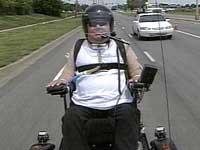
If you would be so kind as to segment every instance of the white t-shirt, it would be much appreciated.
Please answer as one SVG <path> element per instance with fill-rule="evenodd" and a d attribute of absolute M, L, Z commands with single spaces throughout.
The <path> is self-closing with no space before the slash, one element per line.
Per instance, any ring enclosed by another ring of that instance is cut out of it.
<path fill-rule="evenodd" d="M 116 104 L 126 103 L 130 103 L 134 100 L 127 88 L 126 84 L 126 80 L 124 70 L 120 70 L 120 75 L 121 87 L 122 95 L 120 96 L 118 89 L 118 69 L 109 69 L 111 70 L 100 71 L 93 74 L 87 75 L 82 75 L 77 78 L 76 83 L 76 91 L 73 92 L 72 100 L 75 104 L 87 107 L 101 110 L 105 110 L 113 108 Z M 92 49 L 88 46 L 88 42 L 85 40 L 82 45 L 80 50 L 77 56 L 76 63 L 76 67 L 84 65 L 99 63 L 117 63 L 117 57 L 116 50 L 117 46 L 114 40 L 111 40 L 110 44 L 108 45 L 110 46 L 105 49 L 101 48 L 101 62 L 99 62 L 99 55 L 97 50 Z M 123 63 L 123 59 L 120 55 L 120 62 Z"/>

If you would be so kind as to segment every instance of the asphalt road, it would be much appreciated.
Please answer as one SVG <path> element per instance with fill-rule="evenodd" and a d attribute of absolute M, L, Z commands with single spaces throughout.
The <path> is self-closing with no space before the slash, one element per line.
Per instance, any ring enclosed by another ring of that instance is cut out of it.
<path fill-rule="evenodd" d="M 170 14 L 166 14 L 167 17 L 170 17 L 180 19 L 192 19 L 190 20 L 195 19 L 195 16 L 189 15 L 182 15 Z"/>
<path fill-rule="evenodd" d="M 195 35 L 200 36 L 200 29 L 199 31 L 200 26 L 200 22 L 194 22 L 179 20 L 175 20 L 177 21 L 171 21 L 175 24 L 177 24 L 177 29 L 182 31 L 185 32 L 190 33 Z"/>
<path fill-rule="evenodd" d="M 168 126 L 170 125 L 171 132 L 171 136 L 176 143 L 179 149 L 184 150 L 199 150 L 200 134 L 200 119 L 199 115 L 200 113 L 199 106 L 200 108 L 199 95 L 200 82 L 199 81 L 200 77 L 199 64 L 200 66 L 199 55 L 200 57 L 199 44 L 200 40 L 199 33 L 200 28 L 199 24 L 195 24 L 187 22 L 181 21 L 171 20 L 173 24 L 177 24 L 178 28 L 178 31 L 175 31 L 172 40 L 166 40 L 160 41 L 159 38 L 155 39 L 142 41 L 138 41 L 135 37 L 129 38 L 129 41 L 132 42 L 132 46 L 143 63 L 152 63 L 158 66 L 160 69 L 155 81 L 152 87 L 152 91 L 146 94 L 142 103 L 140 104 L 143 115 L 144 122 L 147 127 L 147 132 L 150 133 L 150 139 L 152 136 L 154 131 L 154 127 L 158 125 L 163 125 L 167 127 L 169 132 Z M 131 25 L 132 17 L 126 17 L 118 14 L 117 20 L 124 32 L 129 34 L 132 33 Z M 165 87 L 164 83 L 162 50 L 163 48 L 164 55 L 168 92 L 168 103 L 166 97 Z M 144 51 L 148 52 L 152 57 L 156 62 L 152 62 L 144 58 Z M 167 103 L 169 104 L 170 123 L 168 123 L 167 108 Z M 185 34 L 189 32 L 194 34 L 191 35 Z"/>
<path fill-rule="evenodd" d="M 58 145 L 61 137 L 61 118 L 64 112 L 64 108 L 62 99 L 58 97 L 51 96 L 46 94 L 46 90 L 45 86 L 52 80 L 67 61 L 65 55 L 73 46 L 73 42 L 82 35 L 75 33 L 70 37 L 63 40 L 63 43 L 50 47 L 52 50 L 45 54 L 42 58 L 38 60 L 34 63 L 28 62 L 31 65 L 18 75 L 2 87 L 0 89 L 0 141 L 0 145 L 1 149 L 8 150 L 25 150 L 29 148 L 36 140 L 38 131 L 43 130 L 47 130 L 50 135 L 51 141 L 57 145 Z"/>
<path fill-rule="evenodd" d="M 145 97 L 139 107 L 142 111 L 142 117 L 148 134 L 148 138 L 153 138 L 154 127 L 158 125 L 165 125 L 169 131 L 168 125 L 167 106 L 163 72 L 163 59 L 161 51 L 161 47 L 163 47 L 165 62 L 168 92 L 168 99 L 170 115 L 171 135 L 180 150 L 199 150 L 200 136 L 200 105 L 199 98 L 200 80 L 199 58 L 200 54 L 199 47 L 199 38 L 178 32 L 175 32 L 172 40 L 165 40 L 161 41 L 158 39 L 139 41 L 135 38 L 129 35 L 132 33 L 131 26 L 133 18 L 119 15 L 115 15 L 117 35 L 130 42 L 138 57 L 142 64 L 149 63 L 158 66 L 159 70 L 150 92 L 146 93 Z M 33 142 L 36 142 L 37 132 L 40 130 L 47 130 L 50 134 L 52 142 L 58 145 L 61 137 L 61 118 L 64 112 L 63 101 L 58 97 L 50 96 L 46 94 L 45 87 L 49 81 L 53 79 L 66 61 L 64 54 L 70 50 L 73 46 L 74 41 L 78 38 L 83 36 L 82 32 L 76 32 L 58 45 L 51 48 L 52 50 L 34 63 L 28 67 L 18 75 L 0 88 L 0 147 L 4 150 L 27 150 Z M 194 24 L 191 28 L 183 22 L 181 24 L 184 31 L 190 30 L 194 34 L 199 32 L 199 25 Z M 144 55 L 144 51 L 148 52 L 156 62 L 152 62 Z"/>

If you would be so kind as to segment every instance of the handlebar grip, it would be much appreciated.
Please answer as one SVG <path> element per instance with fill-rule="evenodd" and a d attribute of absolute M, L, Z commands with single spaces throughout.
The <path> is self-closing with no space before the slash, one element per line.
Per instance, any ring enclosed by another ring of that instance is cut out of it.
<path fill-rule="evenodd" d="M 129 82 L 128 87 L 131 91 L 135 91 L 136 90 L 145 88 L 145 83 L 137 82 L 133 82 L 135 83 L 130 83 Z"/>
<path fill-rule="evenodd" d="M 63 95 L 68 93 L 69 91 L 69 87 L 67 85 L 63 84 L 62 84 L 58 86 L 48 87 L 46 89 L 47 93 L 53 95 Z"/>

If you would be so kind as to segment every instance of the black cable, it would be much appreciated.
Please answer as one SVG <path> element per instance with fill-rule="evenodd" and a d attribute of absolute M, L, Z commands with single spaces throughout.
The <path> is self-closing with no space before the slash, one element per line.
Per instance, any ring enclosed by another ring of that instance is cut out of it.
<path fill-rule="evenodd" d="M 169 139 L 173 139 L 171 137 L 171 129 L 170 114 L 170 109 L 169 105 L 168 92 L 167 80 L 166 75 L 165 60 L 163 46 L 162 38 L 161 33 L 161 27 L 159 19 L 160 19 L 158 15 L 158 19 L 159 27 L 160 36 L 159 39 L 160 37 L 160 42 L 162 57 L 163 72 L 164 76 L 164 84 L 165 92 L 166 96 L 165 94 L 167 106 L 167 113 L 168 127 Z M 158 4 L 157 0 L 155 0 L 156 7 L 158 7 Z"/>
<path fill-rule="evenodd" d="M 116 54 L 117 52 L 117 57 L 118 71 L 118 87 L 119 95 L 121 96 L 122 95 L 121 88 L 121 82 L 120 69 L 120 62 L 119 53 L 119 49 L 117 46 Z"/>
<path fill-rule="evenodd" d="M 114 134 L 115 136 L 116 130 L 115 132 L 116 128 L 116 113 L 117 109 L 116 111 L 117 107 L 117 106 L 122 94 L 121 87 L 121 82 L 120 71 L 120 67 L 119 69 L 120 65 L 120 60 L 119 53 L 119 49 L 117 46 L 116 51 L 117 56 L 118 70 L 118 88 L 119 96 L 114 107 L 114 113 L 113 111 L 114 117 L 114 132 L 115 130 Z M 115 143 L 115 140 L 114 141 Z"/>
<path fill-rule="evenodd" d="M 166 75 L 165 60 L 163 48 L 162 39 L 161 41 L 161 50 L 162 54 L 163 66 L 164 80 L 165 85 L 164 83 L 165 89 L 166 98 L 167 108 L 167 114 L 168 122 L 169 134 L 170 140 L 171 138 L 171 130 L 170 115 L 170 109 L 169 105 L 168 92 L 167 80 Z"/>

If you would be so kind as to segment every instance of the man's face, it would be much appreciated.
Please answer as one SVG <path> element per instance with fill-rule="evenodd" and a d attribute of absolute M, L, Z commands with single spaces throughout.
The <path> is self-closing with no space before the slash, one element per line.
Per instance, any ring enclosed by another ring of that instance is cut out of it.
<path fill-rule="evenodd" d="M 88 26 L 88 39 L 91 43 L 102 44 L 100 43 L 105 43 L 108 39 L 104 37 L 102 37 L 102 35 L 106 35 L 108 34 L 109 36 L 110 32 L 110 27 L 109 23 L 89 23 Z"/>

